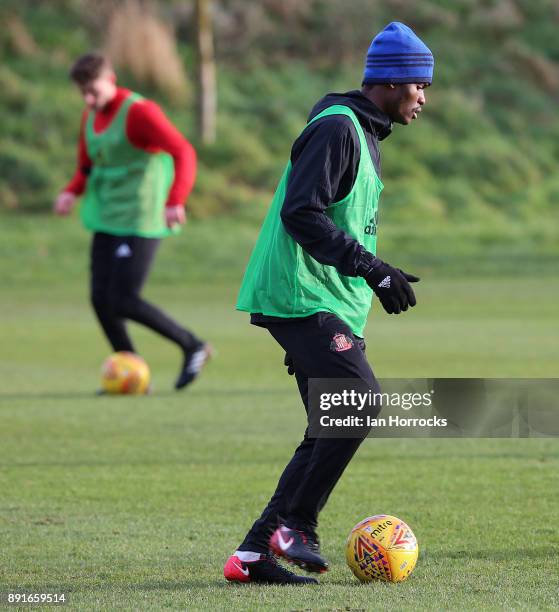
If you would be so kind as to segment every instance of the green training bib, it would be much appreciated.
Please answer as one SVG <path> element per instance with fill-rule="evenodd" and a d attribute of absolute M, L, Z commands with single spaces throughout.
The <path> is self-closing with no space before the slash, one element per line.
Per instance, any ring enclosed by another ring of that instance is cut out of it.
<path fill-rule="evenodd" d="M 370 308 L 373 293 L 363 278 L 345 276 L 339 273 L 335 267 L 321 264 L 313 258 L 294 240 L 285 231 L 280 215 L 291 170 L 291 162 L 288 162 L 273 199 L 248 264 L 240 290 L 237 305 L 238 310 L 278 317 L 292 318 L 309 316 L 321 311 L 332 312 L 346 322 L 355 335 L 362 336 Z M 348 116 L 352 121 L 359 138 L 360 148 L 360 158 L 357 176 L 351 192 L 343 199 L 329 205 L 325 212 L 336 226 L 357 240 L 370 252 L 376 253 L 377 213 L 379 199 L 383 186 L 375 170 L 362 127 L 351 108 L 341 105 L 333 105 L 314 117 L 310 123 L 326 116 L 340 114 Z"/>
<path fill-rule="evenodd" d="M 88 154 L 93 164 L 87 183 L 84 201 L 81 208 L 81 217 L 86 229 L 117 235 L 132 235 L 157 238 L 174 233 L 165 226 L 164 210 L 170 187 L 174 177 L 173 158 L 165 152 L 149 153 L 132 145 L 128 140 L 126 132 L 127 115 L 132 104 L 142 99 L 140 95 L 132 93 L 126 99 L 106 130 L 96 134 L 93 127 L 96 113 L 90 111 L 85 128 L 85 139 Z"/>

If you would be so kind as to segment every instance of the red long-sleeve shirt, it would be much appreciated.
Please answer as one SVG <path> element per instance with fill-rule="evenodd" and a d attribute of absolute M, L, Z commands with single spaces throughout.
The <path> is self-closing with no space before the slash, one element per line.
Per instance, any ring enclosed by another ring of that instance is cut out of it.
<path fill-rule="evenodd" d="M 152 153 L 164 151 L 173 156 L 174 166 L 174 179 L 167 198 L 167 206 L 183 205 L 191 192 L 196 174 L 196 153 L 192 146 L 169 121 L 161 109 L 155 102 L 144 99 L 133 103 L 128 112 L 126 124 L 126 133 L 129 141 L 132 145 Z M 88 155 L 84 132 L 89 110 L 85 109 L 82 117 L 78 147 L 78 167 L 72 179 L 64 190 L 80 196 L 85 190 L 88 175 L 93 164 Z M 123 102 L 131 92 L 124 88 L 118 88 L 115 97 L 100 111 L 96 112 L 93 128 L 97 134 L 106 129 L 115 117 Z"/>

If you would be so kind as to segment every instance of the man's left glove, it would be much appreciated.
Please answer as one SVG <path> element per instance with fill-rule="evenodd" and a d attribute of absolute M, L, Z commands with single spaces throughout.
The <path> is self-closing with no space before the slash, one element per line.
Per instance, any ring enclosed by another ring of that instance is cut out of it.
<path fill-rule="evenodd" d="M 295 371 L 294 369 L 294 365 L 292 357 L 286 352 L 284 360 L 284 365 L 287 366 L 287 371 L 288 375 L 294 375 Z"/>

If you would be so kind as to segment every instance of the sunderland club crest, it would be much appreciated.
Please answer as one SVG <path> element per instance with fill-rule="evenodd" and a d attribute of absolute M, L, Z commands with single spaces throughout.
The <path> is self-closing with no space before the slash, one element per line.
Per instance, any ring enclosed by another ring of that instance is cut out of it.
<path fill-rule="evenodd" d="M 341 352 L 352 349 L 354 343 L 352 338 L 342 333 L 336 333 L 333 337 L 330 346 L 330 350 L 337 352 Z"/>

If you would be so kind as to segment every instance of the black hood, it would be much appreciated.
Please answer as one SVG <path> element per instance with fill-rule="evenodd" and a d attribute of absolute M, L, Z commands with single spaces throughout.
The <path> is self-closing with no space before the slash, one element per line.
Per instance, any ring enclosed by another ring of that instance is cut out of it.
<path fill-rule="evenodd" d="M 364 130 L 375 135 L 380 140 L 386 138 L 392 132 L 392 123 L 388 115 L 381 110 L 358 90 L 354 90 L 344 93 L 329 93 L 316 103 L 311 112 L 308 119 L 309 121 L 327 107 L 337 104 L 344 105 L 350 108 L 355 114 Z"/>

